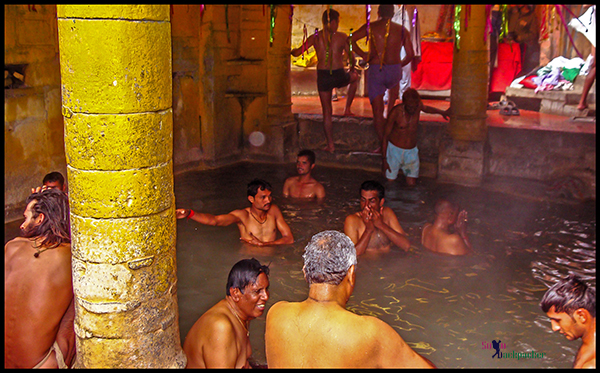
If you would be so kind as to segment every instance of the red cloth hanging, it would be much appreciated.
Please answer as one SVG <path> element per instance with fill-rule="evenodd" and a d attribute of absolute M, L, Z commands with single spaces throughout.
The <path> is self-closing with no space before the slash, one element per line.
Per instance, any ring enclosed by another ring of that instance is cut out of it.
<path fill-rule="evenodd" d="M 521 69 L 522 64 L 521 59 L 521 51 L 518 43 L 498 43 L 498 65 L 493 70 L 490 86 L 490 92 L 500 92 L 504 93 L 507 88 L 517 76 L 516 75 Z"/>
<path fill-rule="evenodd" d="M 411 87 L 420 90 L 446 90 L 451 89 L 453 52 L 454 42 L 439 42 L 421 41 L 421 50 L 422 54 L 421 61 L 418 65 L 416 71 L 412 72 L 411 79 Z"/>

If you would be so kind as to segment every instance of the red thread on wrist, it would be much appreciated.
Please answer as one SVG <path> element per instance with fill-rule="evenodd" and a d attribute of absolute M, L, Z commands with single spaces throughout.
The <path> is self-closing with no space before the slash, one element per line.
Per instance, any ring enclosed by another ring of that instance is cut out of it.
<path fill-rule="evenodd" d="M 187 217 L 187 219 L 189 219 L 196 213 L 192 210 L 190 210 L 190 212 Z"/>

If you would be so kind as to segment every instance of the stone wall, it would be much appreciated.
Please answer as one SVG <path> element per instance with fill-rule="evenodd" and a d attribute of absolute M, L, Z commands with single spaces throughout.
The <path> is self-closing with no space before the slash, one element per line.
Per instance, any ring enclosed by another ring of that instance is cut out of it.
<path fill-rule="evenodd" d="M 65 157 L 63 119 L 61 112 L 60 69 L 55 5 L 8 5 L 4 4 L 5 38 L 5 129 L 4 152 L 5 202 L 5 220 L 15 219 L 22 215 L 25 200 L 30 193 L 31 188 L 42 184 L 43 177 L 49 172 L 60 171 L 66 179 L 66 161 Z"/>

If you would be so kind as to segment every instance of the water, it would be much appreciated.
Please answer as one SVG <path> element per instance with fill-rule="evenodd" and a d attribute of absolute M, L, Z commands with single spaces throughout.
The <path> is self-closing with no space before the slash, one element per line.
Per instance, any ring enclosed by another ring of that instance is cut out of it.
<path fill-rule="evenodd" d="M 486 190 L 438 183 L 422 178 L 416 188 L 408 189 L 400 181 L 386 186 L 386 205 L 394 210 L 414 246 L 408 253 L 395 249 L 378 257 L 358 257 L 357 284 L 346 308 L 358 314 L 376 316 L 395 328 L 408 344 L 439 367 L 570 368 L 581 341 L 571 342 L 551 331 L 549 322 L 537 305 L 549 285 L 570 272 L 578 273 L 592 286 L 596 287 L 596 218 L 595 203 L 567 204 L 534 201 Z M 261 364 L 266 364 L 264 349 L 265 318 L 269 307 L 279 300 L 301 301 L 307 298 L 308 288 L 301 273 L 303 248 L 313 234 L 329 229 L 342 230 L 345 217 L 359 208 L 359 184 L 368 179 L 384 180 L 380 173 L 316 166 L 314 176 L 326 187 L 327 197 L 323 203 L 285 200 L 281 192 L 285 178 L 295 174 L 295 165 L 250 164 L 246 163 L 208 171 L 184 173 L 175 177 L 175 192 L 178 208 L 192 208 L 197 211 L 220 214 L 249 205 L 246 195 L 246 184 L 256 176 L 272 183 L 274 201 L 280 208 L 295 237 L 295 244 L 260 249 L 240 242 L 237 226 L 219 227 L 202 226 L 193 221 L 179 220 L 177 227 L 177 247 L 179 318 L 182 343 L 191 326 L 202 314 L 225 296 L 225 285 L 230 268 L 240 259 L 253 257 L 270 266 L 270 298 L 263 316 L 250 323 L 250 335 L 254 359 Z M 419 248 L 421 226 L 433 218 L 432 205 L 441 196 L 455 200 L 469 212 L 468 232 L 476 254 L 469 257 L 447 257 L 435 255 Z M 494 349 L 483 349 L 498 339 L 507 346 L 503 353 L 536 351 L 544 354 L 544 359 L 493 359 Z M 5 240 L 16 237 L 20 221 L 5 225 Z"/>

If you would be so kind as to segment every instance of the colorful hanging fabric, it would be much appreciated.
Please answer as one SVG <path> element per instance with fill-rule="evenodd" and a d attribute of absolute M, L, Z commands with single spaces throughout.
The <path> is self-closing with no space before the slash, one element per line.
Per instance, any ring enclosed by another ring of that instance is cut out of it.
<path fill-rule="evenodd" d="M 275 9 L 276 5 L 271 4 L 270 7 L 271 11 L 270 12 L 270 36 L 269 41 L 271 46 L 274 40 L 274 33 L 275 21 L 276 13 Z"/>
<path fill-rule="evenodd" d="M 302 59 L 304 59 L 304 55 L 306 51 L 306 47 L 305 44 L 307 37 L 307 28 L 306 24 L 304 24 L 303 31 L 302 52 Z"/>
<path fill-rule="evenodd" d="M 486 22 L 484 34 L 484 44 L 485 42 L 486 44 L 488 35 L 490 35 L 492 31 L 491 18 L 491 11 L 493 7 L 493 5 L 486 5 L 485 12 Z"/>
<path fill-rule="evenodd" d="M 508 32 L 508 6 L 506 5 L 500 5 L 500 10 L 502 17 L 500 33 L 498 39 L 500 43 L 503 39 L 503 38 L 507 36 Z"/>
<path fill-rule="evenodd" d="M 457 50 L 460 50 L 460 15 L 462 7 L 461 5 L 456 5 L 455 8 L 455 14 L 453 26 L 455 33 L 455 43 Z"/>
<path fill-rule="evenodd" d="M 349 40 L 349 48 L 350 54 L 349 58 L 350 60 L 350 64 L 351 68 L 354 68 L 354 60 L 353 55 L 352 38 L 353 30 L 354 29 L 350 28 L 349 37 L 347 40 Z"/>
<path fill-rule="evenodd" d="M 468 19 L 470 18 L 471 10 L 471 5 L 467 5 L 469 4 L 465 5 L 466 8 L 464 9 L 466 10 L 465 17 L 465 32 L 467 31 L 468 27 Z"/>
<path fill-rule="evenodd" d="M 371 9 L 371 5 L 367 4 L 366 7 L 366 11 L 367 29 L 366 28 L 367 36 L 367 40 L 366 38 L 367 43 L 368 43 L 370 35 L 370 19 Z"/>
<path fill-rule="evenodd" d="M 329 65 L 330 69 L 330 75 L 332 75 L 332 64 L 330 60 L 329 62 L 330 55 L 331 39 L 332 37 L 330 27 L 330 18 L 331 6 L 330 4 L 327 10 L 327 22 L 326 29 L 327 27 L 326 38 L 326 51 L 325 62 L 326 66 Z"/>

